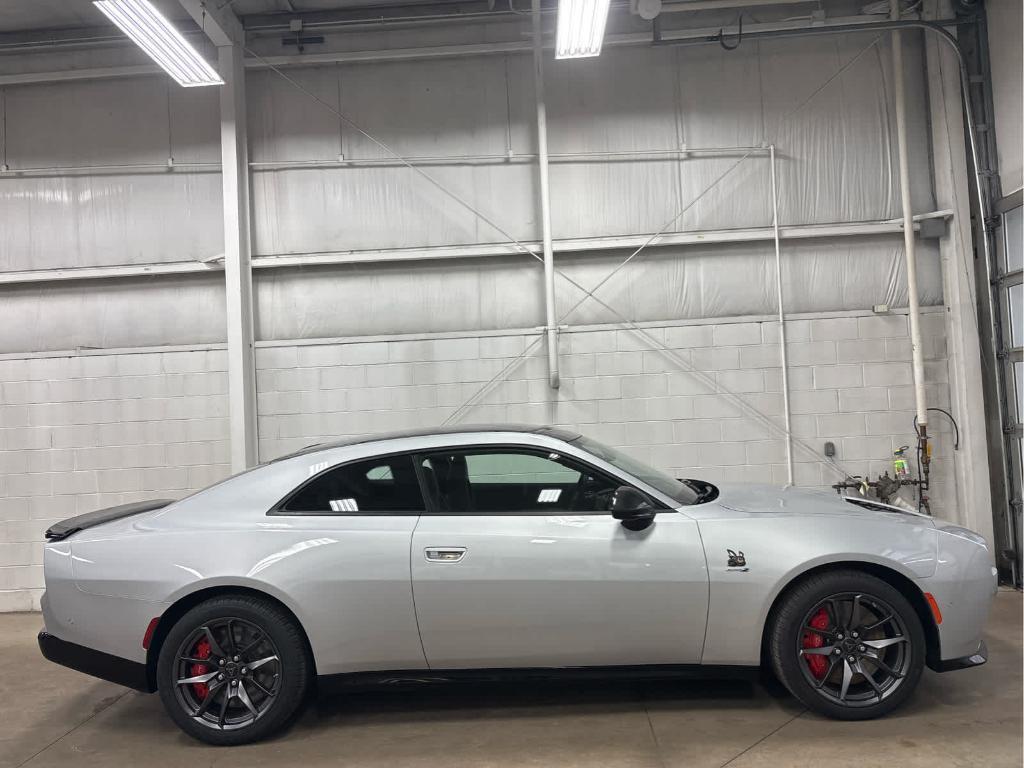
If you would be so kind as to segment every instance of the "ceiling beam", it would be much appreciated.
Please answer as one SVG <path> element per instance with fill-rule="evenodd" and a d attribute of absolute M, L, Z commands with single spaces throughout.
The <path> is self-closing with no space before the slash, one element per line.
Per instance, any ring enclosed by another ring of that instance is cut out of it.
<path fill-rule="evenodd" d="M 230 3 L 222 1 L 218 3 L 211 0 L 178 0 L 182 6 L 217 47 L 237 44 L 244 45 L 244 31 L 241 23 L 230 7 Z"/>

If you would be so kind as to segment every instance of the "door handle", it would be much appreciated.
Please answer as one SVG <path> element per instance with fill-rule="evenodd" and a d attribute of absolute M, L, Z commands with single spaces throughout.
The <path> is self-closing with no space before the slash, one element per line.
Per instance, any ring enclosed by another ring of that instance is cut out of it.
<path fill-rule="evenodd" d="M 462 560 L 467 550 L 465 547 L 429 547 L 424 550 L 426 561 L 438 563 L 456 563 Z"/>

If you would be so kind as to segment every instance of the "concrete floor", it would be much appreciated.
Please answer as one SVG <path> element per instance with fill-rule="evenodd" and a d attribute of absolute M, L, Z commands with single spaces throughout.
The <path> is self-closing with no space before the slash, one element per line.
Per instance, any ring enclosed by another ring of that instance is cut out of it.
<path fill-rule="evenodd" d="M 0 614 L 0 768 L 59 766 L 233 767 L 254 766 L 492 767 L 515 766 L 681 767 L 812 766 L 871 768 L 875 766 L 1022 766 L 1022 600 L 1019 592 L 1001 591 L 987 633 L 991 662 L 980 669 L 938 675 L 927 670 L 913 702 L 885 719 L 856 723 L 832 722 L 810 714 L 778 688 L 745 682 L 685 683 L 675 682 L 529 686 L 481 685 L 380 692 L 316 702 L 290 731 L 271 741 L 247 747 L 219 749 L 204 746 L 183 735 L 165 715 L 157 697 L 132 692 L 51 664 L 40 657 L 34 638 L 41 622 L 38 614 Z"/>

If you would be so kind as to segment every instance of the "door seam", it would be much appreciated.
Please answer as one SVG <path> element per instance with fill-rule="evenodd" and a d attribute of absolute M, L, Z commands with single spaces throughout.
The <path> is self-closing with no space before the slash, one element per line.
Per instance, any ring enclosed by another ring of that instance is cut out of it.
<path fill-rule="evenodd" d="M 414 614 L 414 619 L 425 666 L 427 670 L 431 669 L 429 660 L 426 654 L 418 614 L 418 609 L 416 605 L 415 588 L 412 565 L 413 563 L 413 546 L 415 534 L 423 515 L 418 516 L 410 535 L 408 564 L 410 592 Z"/>

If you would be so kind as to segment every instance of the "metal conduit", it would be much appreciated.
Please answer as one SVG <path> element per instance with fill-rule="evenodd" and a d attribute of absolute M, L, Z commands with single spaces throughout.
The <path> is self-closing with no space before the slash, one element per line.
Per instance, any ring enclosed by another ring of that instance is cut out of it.
<path fill-rule="evenodd" d="M 787 486 L 794 486 L 794 468 L 793 443 L 791 425 L 791 409 L 788 370 L 788 358 L 786 336 L 780 238 L 776 174 L 775 147 L 773 143 L 770 147 L 770 173 L 772 204 L 772 222 L 775 258 L 777 298 L 778 304 L 779 339 L 782 390 L 783 394 L 786 448 L 787 452 Z"/>
<path fill-rule="evenodd" d="M 558 350 L 558 328 L 555 313 L 555 301 L 554 270 L 549 184 L 547 130 L 543 72 L 543 47 L 540 0 L 532 0 L 533 59 L 537 129 L 538 163 L 544 276 L 545 329 L 548 364 L 549 384 L 552 389 L 558 389 L 560 385 Z"/>

